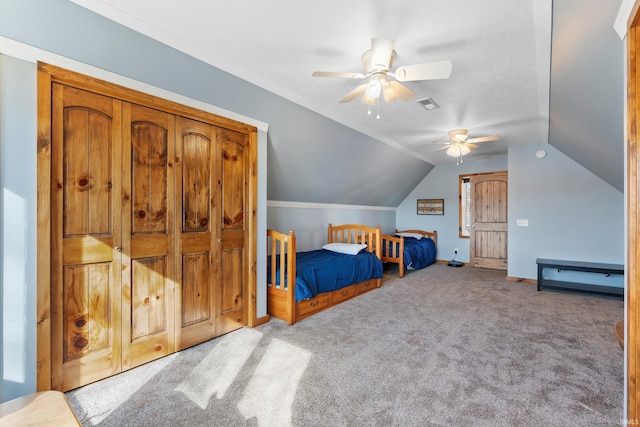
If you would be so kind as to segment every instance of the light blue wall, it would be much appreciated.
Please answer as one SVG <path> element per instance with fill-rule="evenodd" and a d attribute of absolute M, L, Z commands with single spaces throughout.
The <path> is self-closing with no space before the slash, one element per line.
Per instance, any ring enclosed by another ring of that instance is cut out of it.
<path fill-rule="evenodd" d="M 624 264 L 624 194 L 608 184 L 550 145 L 544 144 L 531 144 L 511 147 L 509 151 L 509 271 L 511 277 L 532 278 L 537 277 L 536 257 Z M 616 276 L 606 279 L 599 275 L 599 283 L 614 286 L 622 286 L 622 277 Z M 516 227 L 516 219 L 528 219 L 528 227 Z M 539 148 L 547 151 L 546 157 L 539 159 L 534 155 Z M 562 281 L 569 277 L 569 273 L 565 272 Z"/>
<path fill-rule="evenodd" d="M 36 371 L 36 347 L 35 343 L 36 315 L 36 151 L 36 70 L 35 65 L 0 54 L 0 187 L 2 191 L 0 195 L 0 300 L 2 309 L 0 317 L 0 352 L 2 362 L 0 366 L 0 402 L 35 391 Z"/>
<path fill-rule="evenodd" d="M 373 227 L 380 226 L 383 233 L 390 233 L 394 231 L 396 214 L 394 208 L 382 208 L 313 204 L 295 206 L 288 206 L 287 204 L 270 202 L 267 214 L 268 219 L 267 223 L 269 228 L 285 233 L 292 229 L 296 232 L 296 250 L 301 251 L 307 251 L 317 249 L 327 242 L 327 230 L 328 224 L 338 225 L 343 224 L 361 224 Z"/>
<path fill-rule="evenodd" d="M 507 156 L 502 156 L 475 160 L 469 159 L 457 166 L 455 161 L 437 165 L 397 208 L 396 219 L 396 228 L 401 229 L 418 229 L 430 231 L 436 230 L 438 234 L 437 255 L 437 260 L 451 260 L 454 256 L 454 249 L 458 247 L 458 253 L 455 259 L 459 261 L 469 262 L 469 238 L 459 238 L 459 209 L 458 200 L 459 196 L 458 181 L 460 175 L 500 171 L 507 171 Z M 417 215 L 417 199 L 444 199 L 444 215 Z"/>

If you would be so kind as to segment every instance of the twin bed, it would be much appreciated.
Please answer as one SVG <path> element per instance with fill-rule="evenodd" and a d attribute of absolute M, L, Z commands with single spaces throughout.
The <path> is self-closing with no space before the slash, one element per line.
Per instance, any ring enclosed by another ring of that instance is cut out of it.
<path fill-rule="evenodd" d="M 416 230 L 398 231 L 396 236 L 382 235 L 379 226 L 375 228 L 356 224 L 333 226 L 329 223 L 327 243 L 322 249 L 296 253 L 296 237 L 293 229 L 287 234 L 272 230 L 267 230 L 269 253 L 267 268 L 267 308 L 270 315 L 285 321 L 291 326 L 296 322 L 370 290 L 381 287 L 383 272 L 383 262 L 397 263 L 400 268 L 400 277 L 404 276 L 404 268 L 422 268 L 435 262 L 435 242 L 432 255 L 425 258 L 422 247 L 427 240 L 433 242 L 431 238 L 422 238 L 417 235 L 435 237 L 435 233 Z M 295 285 L 291 286 L 289 280 L 295 277 Z M 413 244 L 423 240 L 423 244 Z"/>
<path fill-rule="evenodd" d="M 432 232 L 420 230 L 404 230 L 400 231 L 396 230 L 395 235 L 382 235 L 382 261 L 391 263 L 398 264 L 399 273 L 399 277 L 403 277 L 405 273 L 405 268 L 408 270 L 414 270 L 424 268 L 436 262 L 437 231 Z"/>

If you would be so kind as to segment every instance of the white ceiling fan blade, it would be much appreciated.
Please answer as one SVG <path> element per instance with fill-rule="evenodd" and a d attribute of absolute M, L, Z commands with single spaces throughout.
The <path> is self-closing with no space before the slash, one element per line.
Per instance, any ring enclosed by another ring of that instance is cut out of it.
<path fill-rule="evenodd" d="M 475 143 L 491 141 L 499 140 L 499 136 L 495 135 L 491 136 L 489 136 L 474 138 L 466 140 L 466 142 L 470 142 Z"/>
<path fill-rule="evenodd" d="M 349 102 L 356 98 L 361 94 L 365 92 L 368 84 L 364 84 L 357 87 L 357 88 L 350 92 L 341 99 L 339 101 L 340 103 L 344 103 Z"/>
<path fill-rule="evenodd" d="M 413 81 L 422 80 L 445 79 L 449 78 L 452 71 L 452 62 L 448 59 L 443 61 L 439 61 L 427 63 L 403 66 L 402 66 L 395 70 L 394 77 L 399 81 Z"/>
<path fill-rule="evenodd" d="M 415 96 L 415 93 L 398 82 L 394 81 L 389 81 L 383 88 L 382 92 L 384 99 L 386 103 L 390 103 L 398 99 L 405 101 L 410 99 Z"/>
<path fill-rule="evenodd" d="M 312 72 L 312 76 L 317 77 L 323 77 L 346 78 L 351 78 L 356 79 L 365 77 L 365 75 L 361 73 L 338 72 L 318 71 Z"/>
<path fill-rule="evenodd" d="M 448 149 L 452 146 L 449 144 L 447 145 L 446 145 L 437 149 L 433 150 L 433 152 L 441 151 L 442 150 Z"/>
<path fill-rule="evenodd" d="M 395 42 L 394 40 L 382 38 L 372 38 L 371 41 L 372 56 L 371 57 L 371 64 L 374 69 L 381 70 L 389 70 L 390 66 L 391 59 Z"/>

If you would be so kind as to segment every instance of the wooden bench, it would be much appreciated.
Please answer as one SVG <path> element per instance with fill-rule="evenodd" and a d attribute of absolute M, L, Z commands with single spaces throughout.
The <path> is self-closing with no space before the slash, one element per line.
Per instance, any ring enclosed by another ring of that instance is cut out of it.
<path fill-rule="evenodd" d="M 543 270 L 547 268 L 552 269 L 593 273 L 600 273 L 609 276 L 613 274 L 620 275 L 624 275 L 624 266 L 621 264 L 612 264 L 562 260 L 538 258 L 536 261 L 537 265 L 537 290 L 540 291 L 543 287 L 582 291 L 587 292 L 624 296 L 624 288 L 611 286 L 545 279 L 543 278 Z"/>
<path fill-rule="evenodd" d="M 0 425 L 20 427 L 25 426 L 44 426 L 67 427 L 77 427 L 81 425 L 74 413 L 72 411 L 63 393 L 59 391 L 44 391 L 25 396 L 0 404 Z"/>

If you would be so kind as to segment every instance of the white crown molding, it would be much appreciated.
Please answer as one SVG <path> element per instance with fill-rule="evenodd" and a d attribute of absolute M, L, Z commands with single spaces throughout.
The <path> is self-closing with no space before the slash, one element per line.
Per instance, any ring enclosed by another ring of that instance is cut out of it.
<path fill-rule="evenodd" d="M 615 31 L 616 31 L 621 39 L 625 39 L 630 22 L 632 12 L 637 9 L 640 3 L 640 0 L 623 0 L 617 15 L 613 26 Z"/>
<path fill-rule="evenodd" d="M 333 204 L 319 203 L 301 202 L 281 201 L 267 200 L 267 207 L 284 208 L 318 209 L 355 210 L 366 210 L 389 211 L 396 211 L 396 207 L 375 206 L 361 205 L 353 205 Z"/>

